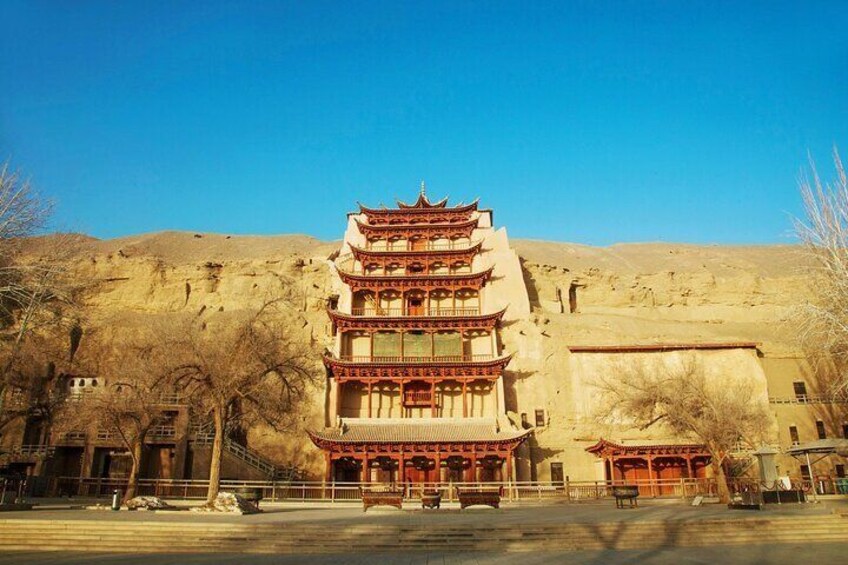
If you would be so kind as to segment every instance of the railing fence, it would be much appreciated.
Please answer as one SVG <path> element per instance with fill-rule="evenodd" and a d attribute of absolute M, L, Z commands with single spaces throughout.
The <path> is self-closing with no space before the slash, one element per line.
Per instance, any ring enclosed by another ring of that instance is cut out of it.
<path fill-rule="evenodd" d="M 261 489 L 263 499 L 271 501 L 323 501 L 328 502 L 360 500 L 362 489 L 384 489 L 401 490 L 407 500 L 418 500 L 424 492 L 439 491 L 445 501 L 456 500 L 457 489 L 502 489 L 504 499 L 517 502 L 553 500 L 571 502 L 599 500 L 612 497 L 612 487 L 626 484 L 638 486 L 641 498 L 668 498 L 689 499 L 699 496 L 709 497 L 718 495 L 715 480 L 708 478 L 683 478 L 627 481 L 504 482 L 474 483 L 461 482 L 398 484 L 333 482 L 247 481 L 221 481 L 221 491 L 248 489 Z M 22 488 L 28 496 L 105 498 L 111 496 L 116 489 L 123 490 L 127 487 L 127 479 L 105 478 L 52 477 L 36 477 L 23 480 L 39 484 L 39 488 Z M 208 480 L 195 480 L 140 479 L 137 494 L 180 499 L 202 499 L 206 497 Z M 848 494 L 848 479 L 817 479 L 816 490 L 819 494 Z M 731 492 L 735 494 L 759 495 L 764 488 L 757 480 L 735 479 L 728 482 Z M 812 489 L 811 481 L 797 480 L 792 485 L 809 493 Z M 5 482 L 3 488 L 8 490 L 20 489 L 19 483 Z"/>

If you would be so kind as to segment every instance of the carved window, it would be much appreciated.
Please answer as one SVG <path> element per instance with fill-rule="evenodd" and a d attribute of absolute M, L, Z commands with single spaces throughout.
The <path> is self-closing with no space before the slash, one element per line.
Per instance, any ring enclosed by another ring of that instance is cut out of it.
<path fill-rule="evenodd" d="M 806 383 L 802 381 L 793 382 L 793 386 L 795 397 L 799 402 L 807 402 L 807 394 Z"/>
<path fill-rule="evenodd" d="M 818 436 L 818 439 L 826 439 L 827 437 L 824 421 L 819 420 L 817 421 L 816 422 L 816 428 Z"/>
<path fill-rule="evenodd" d="M 535 412 L 535 423 L 536 427 L 542 427 L 546 425 L 545 411 L 542 409 L 536 409 Z"/>

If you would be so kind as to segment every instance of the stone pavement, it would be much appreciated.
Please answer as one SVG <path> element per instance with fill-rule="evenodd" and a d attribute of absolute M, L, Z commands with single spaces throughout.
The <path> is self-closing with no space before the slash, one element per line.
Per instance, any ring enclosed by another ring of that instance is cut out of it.
<path fill-rule="evenodd" d="M 116 554 L 42 553 L 13 552 L 0 554 L 0 565 L 238 565 L 246 563 L 253 565 L 335 565 L 341 563 L 348 565 L 512 565 L 520 561 L 521 565 L 563 564 L 578 565 L 712 565 L 719 563 L 731 565 L 794 565 L 813 558 L 819 564 L 836 565 L 848 563 L 848 548 L 842 543 L 821 543 L 812 547 L 799 544 L 781 544 L 737 547 L 708 547 L 666 548 L 651 550 L 549 552 L 528 554 L 456 553 L 374 554 L 296 555 L 186 554 L 173 555 L 161 554 L 129 555 Z"/>
<path fill-rule="evenodd" d="M 848 513 L 848 500 L 841 499 L 815 504 L 768 505 L 764 511 L 730 511 L 724 505 L 712 504 L 695 507 L 676 501 L 644 500 L 637 509 L 616 509 L 613 501 L 547 504 L 504 504 L 500 510 L 480 506 L 460 511 L 458 503 L 444 504 L 441 510 L 422 510 L 419 504 L 405 503 L 402 511 L 393 508 L 375 507 L 363 513 L 361 503 L 262 503 L 262 514 L 240 516 L 190 513 L 182 511 L 161 512 L 95 511 L 45 505 L 28 512 L 3 512 L 0 519 L 23 518 L 30 520 L 83 520 L 130 521 L 137 520 L 150 521 L 231 522 L 241 524 L 274 524 L 281 523 L 318 524 L 327 526 L 361 524 L 423 525 L 432 524 L 455 525 L 487 523 L 497 525 L 522 524 L 602 523 L 606 522 L 659 521 L 683 522 L 718 519 L 753 520 L 769 517 L 804 516 L 837 512 Z M 191 501 L 189 505 L 199 505 L 200 501 Z"/>
<path fill-rule="evenodd" d="M 611 501 L 587 503 L 532 505 L 507 505 L 500 510 L 481 508 L 461 511 L 453 505 L 438 511 L 424 511 L 409 503 L 402 512 L 395 509 L 371 509 L 364 514 L 359 504 L 311 504 L 293 503 L 263 504 L 265 513 L 248 516 L 215 515 L 184 512 L 123 512 L 80 510 L 55 506 L 27 512 L 5 512 L 0 515 L 0 529 L 3 520 L 52 521 L 95 520 L 107 523 L 197 523 L 242 525 L 313 526 L 329 535 L 345 526 L 413 526 L 429 532 L 428 526 L 449 526 L 472 529 L 568 523 L 583 524 L 660 522 L 683 528 L 704 521 L 721 520 L 739 522 L 738 527 L 748 531 L 769 527 L 767 519 L 778 518 L 848 515 L 848 500 L 833 500 L 818 504 L 769 506 L 765 511 L 732 511 L 721 505 L 693 507 L 677 502 L 645 501 L 636 509 L 617 510 Z M 222 564 L 278 565 L 344 563 L 354 565 L 378 563 L 415 565 L 481 563 L 533 565 L 547 563 L 630 564 L 678 564 L 752 563 L 796 564 L 814 558 L 818 565 L 848 563 L 848 547 L 844 544 L 822 539 L 818 543 L 806 544 L 786 540 L 760 544 L 689 547 L 658 547 L 650 549 L 539 551 L 506 554 L 472 551 L 394 551 L 375 553 L 369 550 L 354 554 L 254 554 L 198 553 L 100 554 L 88 552 L 48 552 L 0 551 L 0 564 L 64 565 L 75 564 L 109 565 Z"/>

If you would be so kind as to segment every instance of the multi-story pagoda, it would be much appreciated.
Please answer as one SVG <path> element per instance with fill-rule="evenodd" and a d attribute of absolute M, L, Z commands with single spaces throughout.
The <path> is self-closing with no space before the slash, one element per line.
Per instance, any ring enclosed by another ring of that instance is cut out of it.
<path fill-rule="evenodd" d="M 505 481 L 513 476 L 513 452 L 529 433 L 512 427 L 505 415 L 502 373 L 512 357 L 501 350 L 496 329 L 506 307 L 490 307 L 499 301 L 485 299 L 494 266 L 484 243 L 493 233 L 491 211 L 478 209 L 477 202 L 448 208 L 447 199 L 431 203 L 423 188 L 415 204 L 398 203 L 398 208 L 366 208 L 349 215 L 349 225 L 336 265 L 340 281 L 339 300 L 328 310 L 336 337 L 334 348 L 324 356 L 329 379 L 328 428 L 309 433 L 314 443 L 325 452 L 326 480 L 396 483 Z"/>

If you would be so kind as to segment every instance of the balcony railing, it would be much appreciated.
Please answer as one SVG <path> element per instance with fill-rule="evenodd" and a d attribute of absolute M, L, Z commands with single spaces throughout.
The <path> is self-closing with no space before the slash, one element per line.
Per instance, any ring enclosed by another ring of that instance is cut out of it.
<path fill-rule="evenodd" d="M 352 308 L 352 315 L 366 317 L 447 317 L 470 316 L 477 316 L 480 312 L 479 308 L 433 308 L 413 307 L 405 309 L 401 308 L 383 308 L 368 307 L 364 308 Z"/>
<path fill-rule="evenodd" d="M 64 432 L 59 438 L 58 443 L 65 444 L 69 443 L 76 444 L 85 443 L 87 435 L 85 431 L 75 430 L 74 431 Z"/>
<path fill-rule="evenodd" d="M 421 363 L 468 363 L 488 361 L 496 358 L 490 354 L 483 355 L 456 355 L 434 356 L 382 356 L 360 355 L 342 355 L 339 359 L 342 361 L 357 363 L 391 364 L 404 363 L 416 364 Z"/>
<path fill-rule="evenodd" d="M 176 437 L 176 431 L 175 426 L 161 425 L 159 426 L 155 426 L 150 429 L 146 437 L 147 440 L 174 440 Z M 96 436 L 96 440 L 101 441 L 111 441 L 119 438 L 119 434 L 116 432 L 108 430 L 98 430 Z"/>
<path fill-rule="evenodd" d="M 366 244 L 365 250 L 369 251 L 388 252 L 398 252 L 421 251 L 421 252 L 434 251 L 468 250 L 479 244 L 481 240 L 469 242 L 457 242 L 429 243 L 425 245 L 411 245 L 408 243 L 401 245 L 388 246 L 384 243 L 376 245 L 370 242 Z"/>
<path fill-rule="evenodd" d="M 379 278 L 407 278 L 414 277 L 418 278 L 429 277 L 456 277 L 472 275 L 480 273 L 474 271 L 467 265 L 455 268 L 448 268 L 434 269 L 428 272 L 425 268 L 417 269 L 399 267 L 396 271 L 388 272 L 381 269 L 373 270 L 365 269 L 364 271 L 360 265 L 351 261 L 344 262 L 337 260 L 336 265 L 337 269 L 342 272 L 349 275 Z"/>
<path fill-rule="evenodd" d="M 49 457 L 53 455 L 55 451 L 55 447 L 53 446 L 42 444 L 27 444 L 13 447 L 10 451 L 15 455 L 29 457 Z"/>
<path fill-rule="evenodd" d="M 848 399 L 837 397 L 830 395 L 798 395 L 791 397 L 769 397 L 769 404 L 841 404 L 848 403 Z"/>
<path fill-rule="evenodd" d="M 433 397 L 430 391 L 404 391 L 404 405 L 408 407 L 415 406 L 430 406 Z"/>
<path fill-rule="evenodd" d="M 176 430 L 174 426 L 166 425 L 160 425 L 158 426 L 154 426 L 148 433 L 148 438 L 153 439 L 170 439 L 172 440 L 176 438 Z"/>

